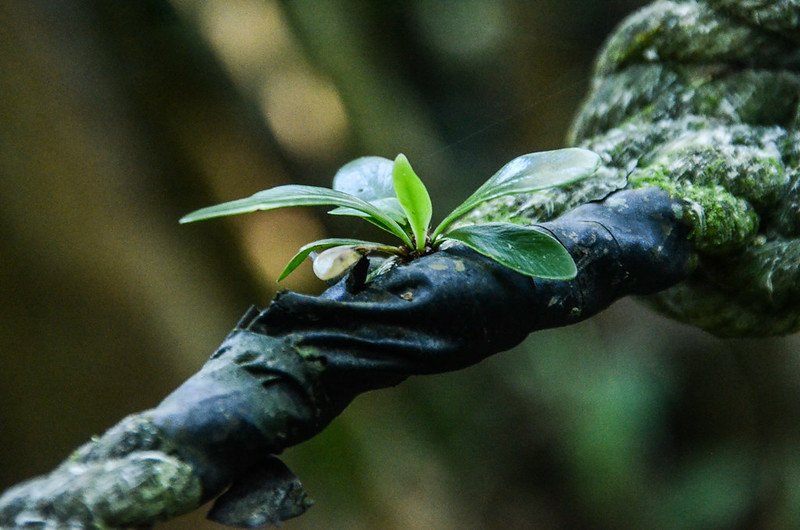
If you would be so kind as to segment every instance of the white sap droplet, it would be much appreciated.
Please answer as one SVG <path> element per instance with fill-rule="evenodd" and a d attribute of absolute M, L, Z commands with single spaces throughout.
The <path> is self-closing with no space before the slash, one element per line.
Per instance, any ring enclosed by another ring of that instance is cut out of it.
<path fill-rule="evenodd" d="M 313 262 L 313 271 L 318 278 L 325 281 L 334 279 L 342 275 L 361 259 L 363 253 L 358 251 L 352 246 L 338 246 L 326 250 L 318 254 Z"/>

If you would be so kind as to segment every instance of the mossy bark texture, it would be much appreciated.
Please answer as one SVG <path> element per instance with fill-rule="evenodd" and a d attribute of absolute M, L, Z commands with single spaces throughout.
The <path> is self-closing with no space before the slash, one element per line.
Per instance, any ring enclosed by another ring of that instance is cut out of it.
<path fill-rule="evenodd" d="M 692 241 L 700 256 L 697 270 L 687 281 L 649 298 L 653 305 L 667 314 L 721 336 L 765 336 L 792 333 L 800 328 L 800 142 L 798 105 L 800 93 L 800 2 L 793 0 L 658 1 L 629 18 L 608 41 L 597 62 L 591 93 L 574 124 L 571 142 L 595 150 L 605 158 L 608 174 L 606 190 L 621 186 L 633 188 L 655 185 L 684 201 L 685 214 L 692 224 Z M 531 196 L 508 213 L 513 217 L 539 218 L 563 208 Z M 585 193 L 567 190 L 551 200 L 567 205 Z"/>

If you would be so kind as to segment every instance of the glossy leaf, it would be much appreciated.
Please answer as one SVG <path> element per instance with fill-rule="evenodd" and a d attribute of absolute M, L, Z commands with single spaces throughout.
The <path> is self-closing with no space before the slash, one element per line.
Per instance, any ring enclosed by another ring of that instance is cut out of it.
<path fill-rule="evenodd" d="M 573 279 L 577 273 L 577 268 L 571 256 L 559 241 L 545 232 L 509 223 L 487 223 L 457 228 L 447 233 L 445 237 L 459 241 L 478 252 L 519 273 L 538 278 L 564 280 Z"/>
<path fill-rule="evenodd" d="M 356 159 L 346 164 L 339 169 L 333 179 L 332 189 L 350 194 L 367 202 L 371 202 L 388 198 L 395 198 L 392 176 L 393 162 L 385 157 L 369 156 Z"/>
<path fill-rule="evenodd" d="M 422 250 L 425 246 L 432 213 L 431 199 L 424 185 L 413 169 L 404 155 L 400 153 L 395 160 L 392 174 L 395 192 L 401 206 L 405 212 L 414 236 L 417 250 Z"/>
<path fill-rule="evenodd" d="M 566 186 L 594 174 L 600 164 L 600 156 L 589 150 L 577 148 L 568 148 L 559 150 L 533 153 L 520 156 L 509 162 L 487 181 L 475 192 L 442 221 L 433 233 L 434 237 L 445 232 L 451 223 L 484 202 L 506 195 L 525 193 L 549 188 Z"/>
<path fill-rule="evenodd" d="M 281 281 L 294 271 L 298 266 L 302 264 L 311 253 L 327 249 L 333 247 L 346 245 L 355 246 L 360 246 L 364 248 L 385 249 L 393 249 L 396 247 L 391 247 L 368 241 L 353 239 L 333 238 L 318 240 L 307 244 L 301 247 L 288 263 L 278 278 L 278 281 Z"/>
<path fill-rule="evenodd" d="M 333 189 L 349 194 L 372 204 L 400 224 L 407 224 L 406 215 L 395 195 L 392 176 L 393 161 L 382 157 L 370 156 L 356 159 L 346 164 L 339 169 L 333 179 Z M 334 215 L 346 215 L 364 218 L 372 222 L 369 215 L 355 209 L 339 207 L 327 213 Z"/>
<path fill-rule="evenodd" d="M 218 217 L 297 206 L 337 206 L 349 208 L 365 213 L 381 228 L 397 236 L 407 244 L 411 246 L 411 240 L 399 224 L 375 206 L 356 197 L 342 192 L 320 187 L 296 185 L 286 185 L 265 190 L 257 193 L 250 197 L 204 208 L 191 213 L 181 219 L 180 223 L 186 223 Z"/>
<path fill-rule="evenodd" d="M 397 198 L 393 196 L 381 199 L 376 199 L 369 202 L 374 206 L 379 209 L 385 214 L 400 224 L 407 224 L 407 220 L 406 215 Z M 361 217 L 369 220 L 370 216 L 362 212 L 349 208 L 340 207 L 327 212 L 332 215 L 340 215 Z"/>

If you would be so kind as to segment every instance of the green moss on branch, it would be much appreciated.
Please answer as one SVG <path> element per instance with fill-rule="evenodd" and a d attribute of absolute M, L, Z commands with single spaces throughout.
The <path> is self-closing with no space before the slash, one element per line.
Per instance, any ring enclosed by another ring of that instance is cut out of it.
<path fill-rule="evenodd" d="M 547 219 L 582 201 L 599 198 L 621 187 L 657 186 L 683 201 L 685 218 L 692 224 L 691 238 L 700 258 L 696 274 L 681 285 L 656 296 L 652 302 L 669 315 L 721 335 L 745 336 L 790 333 L 800 329 L 800 317 L 795 286 L 800 284 L 800 263 L 795 250 L 800 232 L 800 137 L 798 133 L 800 92 L 800 3 L 793 0 L 772 2 L 750 0 L 662 1 L 654 3 L 622 23 L 599 57 L 591 91 L 575 121 L 570 141 L 600 153 L 606 166 L 597 178 L 561 192 L 531 194 L 488 207 L 486 213 L 523 223 Z"/>

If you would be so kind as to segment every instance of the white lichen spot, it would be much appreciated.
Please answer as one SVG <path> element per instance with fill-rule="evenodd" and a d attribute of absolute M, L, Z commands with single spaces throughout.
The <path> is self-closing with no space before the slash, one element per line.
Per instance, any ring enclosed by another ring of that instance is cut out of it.
<path fill-rule="evenodd" d="M 459 260 L 455 260 L 455 271 L 458 272 L 464 272 L 466 269 L 465 265 L 463 261 L 464 260 L 457 259 Z"/>
<path fill-rule="evenodd" d="M 697 202 L 687 199 L 685 203 L 688 209 L 689 216 L 692 222 L 695 235 L 700 236 L 705 233 L 706 229 L 705 212 L 704 208 Z"/>
<path fill-rule="evenodd" d="M 434 261 L 428 265 L 429 268 L 434 270 L 441 271 L 448 270 L 448 267 L 449 268 L 447 263 L 442 261 Z"/>
<path fill-rule="evenodd" d="M 606 205 L 612 208 L 617 208 L 624 211 L 629 207 L 627 201 L 623 198 L 612 196 L 605 200 Z"/>
<path fill-rule="evenodd" d="M 450 239 L 446 239 L 439 247 L 439 249 L 444 250 L 457 246 L 459 243 L 458 241 Z"/>
<path fill-rule="evenodd" d="M 413 301 L 413 291 L 409 290 L 404 292 L 399 296 L 404 300 L 409 301 Z"/>
<path fill-rule="evenodd" d="M 774 288 L 772 276 L 773 278 L 774 268 L 771 268 L 767 274 L 765 284 L 765 288 L 768 295 L 768 299 L 771 301 L 773 300 Z"/>

